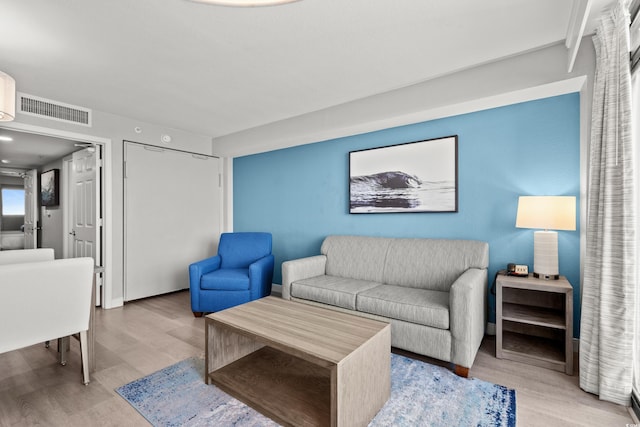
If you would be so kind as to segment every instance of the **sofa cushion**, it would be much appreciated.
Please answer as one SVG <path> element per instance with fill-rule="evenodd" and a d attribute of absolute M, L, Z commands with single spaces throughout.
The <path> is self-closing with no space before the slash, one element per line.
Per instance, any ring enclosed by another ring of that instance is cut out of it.
<path fill-rule="evenodd" d="M 449 329 L 449 293 L 445 292 L 388 285 L 381 285 L 374 288 L 360 292 L 357 296 L 356 306 L 359 311 L 414 323 L 441 329 Z"/>
<path fill-rule="evenodd" d="M 321 253 L 327 257 L 325 274 L 333 276 L 378 282 L 383 283 L 383 275 L 388 247 L 392 239 L 386 238 L 359 236 L 334 236 L 325 237 L 321 247 Z"/>
<path fill-rule="evenodd" d="M 291 296 L 295 298 L 299 298 L 327 304 L 352 310 L 356 310 L 356 296 L 359 292 L 379 286 L 381 283 L 368 281 L 343 278 L 334 276 L 323 275 L 296 281 L 291 284 Z"/>
<path fill-rule="evenodd" d="M 384 273 L 381 283 L 395 285 L 449 292 L 451 286 L 457 278 L 470 268 L 486 269 L 488 265 L 489 250 L 486 242 L 466 240 L 430 239 L 404 239 L 398 238 L 391 241 L 386 258 Z"/>
<path fill-rule="evenodd" d="M 206 274 L 202 276 L 200 285 L 201 289 L 212 290 L 225 290 L 229 291 L 248 290 L 250 282 L 249 279 L 249 268 L 242 269 L 220 269 Z"/>

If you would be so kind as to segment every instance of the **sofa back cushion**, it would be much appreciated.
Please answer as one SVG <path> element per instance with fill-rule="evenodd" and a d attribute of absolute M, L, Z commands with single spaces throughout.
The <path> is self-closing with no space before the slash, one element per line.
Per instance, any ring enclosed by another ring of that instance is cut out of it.
<path fill-rule="evenodd" d="M 425 239 L 393 239 L 389 246 L 384 269 L 383 282 L 387 284 L 441 291 L 449 291 L 451 286 L 457 278 L 470 268 L 486 269 L 488 266 L 489 252 L 487 243 L 473 240 Z"/>
<path fill-rule="evenodd" d="M 359 236 L 327 236 L 323 242 L 320 252 L 327 257 L 325 272 L 327 275 L 355 279 L 382 282 L 385 262 L 389 245 L 392 239 L 386 238 Z"/>
<path fill-rule="evenodd" d="M 468 240 L 430 239 L 422 238 L 394 238 L 355 236 L 327 236 L 322 244 L 321 253 L 327 257 L 325 273 L 328 275 L 363 280 L 374 281 L 386 284 L 448 292 L 456 279 L 469 268 L 487 269 L 488 265 L 489 251 L 487 242 Z"/>

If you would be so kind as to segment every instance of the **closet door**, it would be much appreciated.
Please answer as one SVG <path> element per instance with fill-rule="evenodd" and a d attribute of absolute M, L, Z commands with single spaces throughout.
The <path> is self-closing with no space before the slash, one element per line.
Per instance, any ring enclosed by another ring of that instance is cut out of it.
<path fill-rule="evenodd" d="M 128 301 L 188 288 L 188 264 L 215 255 L 220 232 L 221 202 L 219 179 L 219 158 L 199 155 L 135 143 L 125 142 L 125 189 L 125 227 L 124 300 Z"/>

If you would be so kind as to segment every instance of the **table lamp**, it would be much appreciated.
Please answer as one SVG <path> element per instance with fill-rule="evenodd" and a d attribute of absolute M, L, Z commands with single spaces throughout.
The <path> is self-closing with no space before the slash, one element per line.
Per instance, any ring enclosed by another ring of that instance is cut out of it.
<path fill-rule="evenodd" d="M 551 279 L 555 280 L 559 279 L 558 258 L 558 239 L 557 230 L 576 230 L 576 196 L 519 196 L 516 223 L 516 228 L 523 228 L 542 229 L 534 232 L 534 261 L 533 274 L 535 278 Z"/>

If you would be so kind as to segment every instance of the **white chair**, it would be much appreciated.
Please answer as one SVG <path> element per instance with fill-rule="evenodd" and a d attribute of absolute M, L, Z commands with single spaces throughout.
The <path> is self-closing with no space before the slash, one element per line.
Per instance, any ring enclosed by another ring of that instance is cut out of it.
<path fill-rule="evenodd" d="M 78 258 L 53 260 L 53 249 L 37 249 L 31 250 L 0 251 L 0 353 L 11 351 L 54 339 L 79 334 L 84 385 L 89 383 L 88 348 L 87 332 L 89 328 L 94 262 L 92 258 Z"/>
<path fill-rule="evenodd" d="M 54 249 L 50 248 L 40 248 L 36 249 L 14 250 L 0 251 L 0 265 L 23 263 L 28 262 L 32 262 L 54 260 Z"/>
<path fill-rule="evenodd" d="M 43 261 L 54 260 L 54 248 L 38 248 L 36 249 L 17 250 L 1 251 L 0 254 L 0 265 L 12 264 Z M 64 366 L 66 362 L 61 354 L 61 362 Z M 49 348 L 49 339 L 45 343 L 46 348 Z M 59 338 L 59 346 L 61 342 Z"/>

